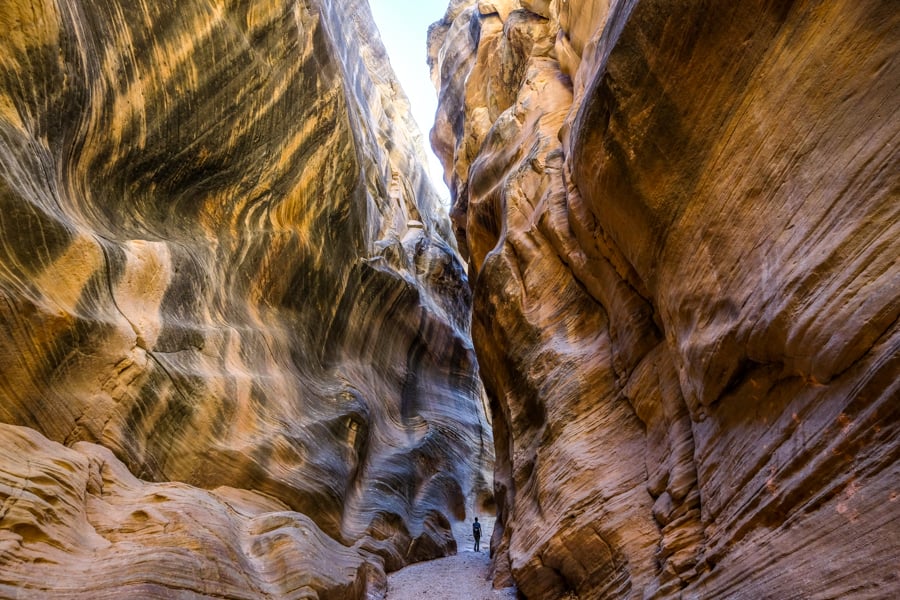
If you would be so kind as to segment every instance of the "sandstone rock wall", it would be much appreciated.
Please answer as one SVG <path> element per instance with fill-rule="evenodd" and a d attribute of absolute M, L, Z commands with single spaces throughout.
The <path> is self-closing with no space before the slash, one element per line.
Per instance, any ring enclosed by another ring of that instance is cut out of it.
<path fill-rule="evenodd" d="M 340 1 L 65 2 L 58 0 L 13 0 L 0 3 L 0 418 L 0 585 L 6 594 L 21 586 L 32 593 L 97 598 L 134 590 L 151 597 L 172 594 L 347 598 L 377 592 L 383 570 L 454 550 L 449 520 L 464 517 L 464 497 L 482 488 L 491 450 L 469 329 L 470 292 L 447 220 L 423 171 L 420 144 L 365 4 Z"/>
<path fill-rule="evenodd" d="M 879 1 L 692 3 L 645 0 L 459 0 L 429 32 L 429 59 L 441 99 L 431 142 L 442 157 L 454 204 L 451 217 L 474 285 L 473 335 L 493 413 L 499 516 L 492 543 L 497 584 L 513 578 L 527 598 L 556 598 L 572 591 L 582 598 L 882 598 L 900 595 L 900 263 L 900 199 L 897 166 L 900 16 L 891 4 Z"/>

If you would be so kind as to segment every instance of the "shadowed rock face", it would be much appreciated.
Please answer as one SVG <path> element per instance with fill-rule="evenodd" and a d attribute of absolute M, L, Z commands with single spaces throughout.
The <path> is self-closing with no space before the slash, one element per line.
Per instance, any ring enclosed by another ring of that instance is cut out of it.
<path fill-rule="evenodd" d="M 464 497 L 484 489 L 483 471 L 492 453 L 469 331 L 470 290 L 446 218 L 422 170 L 420 144 L 365 5 L 347 1 L 141 3 L 110 1 L 75 3 L 35 0 L 0 5 L 0 355 L 0 447 L 6 452 L 0 471 L 0 584 L 89 598 L 115 594 L 124 584 L 150 597 L 182 591 L 204 595 L 306 597 L 348 598 L 376 592 L 385 569 L 454 551 L 449 520 L 464 517 Z M 87 564 L 91 568 L 76 582 L 67 574 Z"/>
<path fill-rule="evenodd" d="M 429 34 L 429 58 L 441 101 L 432 135 L 454 197 L 453 222 L 474 283 L 473 335 L 493 414 L 499 513 L 493 541 L 496 583 L 513 578 L 527 598 L 554 598 L 573 590 L 582 598 L 733 597 L 889 597 L 900 593 L 898 526 L 900 519 L 900 208 L 896 165 L 900 123 L 893 112 L 900 81 L 897 63 L 900 17 L 886 2 L 701 3 L 484 0 L 454 2 Z"/>

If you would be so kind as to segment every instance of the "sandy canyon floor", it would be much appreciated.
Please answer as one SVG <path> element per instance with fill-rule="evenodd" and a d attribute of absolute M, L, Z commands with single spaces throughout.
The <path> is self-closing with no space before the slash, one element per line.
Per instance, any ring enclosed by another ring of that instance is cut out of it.
<path fill-rule="evenodd" d="M 493 590 L 489 574 L 490 559 L 489 554 L 489 545 L 494 523 L 494 517 L 478 516 L 483 525 L 483 532 L 480 552 L 473 552 L 474 542 L 471 532 L 471 523 L 461 523 L 454 527 L 454 533 L 458 546 L 458 553 L 453 556 L 414 564 L 389 575 L 387 600 L 420 600 L 425 599 L 448 600 L 516 600 L 516 588 Z"/>

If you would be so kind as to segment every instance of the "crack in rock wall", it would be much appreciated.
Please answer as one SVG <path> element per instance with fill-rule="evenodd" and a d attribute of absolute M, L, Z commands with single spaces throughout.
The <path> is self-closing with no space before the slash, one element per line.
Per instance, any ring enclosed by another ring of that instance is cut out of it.
<path fill-rule="evenodd" d="M 466 497 L 487 494 L 492 446 L 469 328 L 471 294 L 448 220 L 424 173 L 421 143 L 366 6 L 349 0 L 155 2 L 31 0 L 0 4 L 0 328 L 0 590 L 95 599 L 132 591 L 144 596 L 356 598 L 383 592 L 384 570 L 455 551 L 450 522 L 464 518 Z"/>
<path fill-rule="evenodd" d="M 892 110 L 900 85 L 897 61 L 900 15 L 882 1 L 685 3 L 644 0 L 456 0 L 429 32 L 429 62 L 440 99 L 431 141 L 443 162 L 453 201 L 451 216 L 474 290 L 473 336 L 493 414 L 498 518 L 492 541 L 495 584 L 516 583 L 527 598 L 557 598 L 571 592 L 582 598 L 761 597 L 890 597 L 900 593 L 900 461 L 900 209 L 897 165 L 900 122 Z"/>

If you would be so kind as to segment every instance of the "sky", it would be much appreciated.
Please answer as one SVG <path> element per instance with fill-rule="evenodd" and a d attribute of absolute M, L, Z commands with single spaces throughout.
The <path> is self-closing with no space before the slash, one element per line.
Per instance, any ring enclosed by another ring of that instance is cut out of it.
<path fill-rule="evenodd" d="M 411 103 L 413 116 L 419 127 L 428 159 L 429 174 L 440 196 L 448 203 L 449 193 L 443 182 L 443 170 L 436 156 L 432 153 L 428 135 L 433 124 L 437 103 L 437 97 L 428 71 L 426 38 L 429 25 L 442 18 L 450 0 L 369 0 L 374 18 L 394 71 Z"/>

